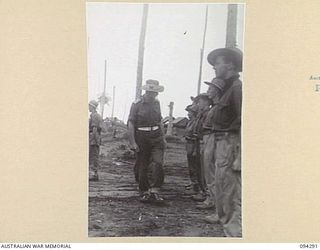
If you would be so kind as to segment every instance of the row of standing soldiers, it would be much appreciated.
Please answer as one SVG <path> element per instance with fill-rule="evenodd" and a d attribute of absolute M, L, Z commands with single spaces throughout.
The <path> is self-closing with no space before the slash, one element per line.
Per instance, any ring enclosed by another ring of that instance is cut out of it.
<path fill-rule="evenodd" d="M 203 93 L 192 99 L 192 103 L 185 108 L 188 113 L 189 121 L 186 130 L 186 147 L 191 184 L 187 187 L 187 192 L 194 192 L 193 199 L 201 202 L 196 208 L 212 210 L 215 206 L 216 212 L 204 218 L 209 223 L 222 223 L 225 235 L 231 237 L 238 237 L 242 236 L 241 223 L 241 117 L 242 95 L 242 84 L 239 78 L 239 72 L 242 72 L 242 53 L 239 49 L 224 48 L 212 51 L 208 56 L 208 61 L 213 67 L 215 71 L 215 78 L 210 82 L 205 82 L 208 86 L 207 92 Z"/>

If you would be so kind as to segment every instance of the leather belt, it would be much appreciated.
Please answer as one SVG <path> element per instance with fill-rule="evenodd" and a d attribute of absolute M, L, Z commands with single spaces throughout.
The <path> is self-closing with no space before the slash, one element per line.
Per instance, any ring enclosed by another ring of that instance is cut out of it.
<path fill-rule="evenodd" d="M 196 141 L 198 139 L 193 137 L 187 136 L 185 136 L 185 139 L 188 140 Z"/>
<path fill-rule="evenodd" d="M 203 130 L 202 135 L 208 135 L 213 133 L 213 131 L 207 130 L 205 131 L 204 132 Z"/>
<path fill-rule="evenodd" d="M 154 131 L 159 129 L 159 126 L 152 126 L 150 127 L 138 127 L 137 130 L 142 131 Z"/>

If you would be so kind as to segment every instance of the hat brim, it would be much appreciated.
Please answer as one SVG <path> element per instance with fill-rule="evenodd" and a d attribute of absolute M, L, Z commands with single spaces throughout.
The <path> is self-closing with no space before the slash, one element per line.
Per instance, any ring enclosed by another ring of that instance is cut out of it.
<path fill-rule="evenodd" d="M 99 106 L 97 104 L 97 106 L 93 104 L 90 104 L 89 102 L 89 106 L 96 108 Z"/>
<path fill-rule="evenodd" d="M 188 112 L 197 113 L 198 109 L 197 111 L 194 106 L 192 105 L 194 104 L 191 104 L 189 105 L 184 109 Z"/>
<path fill-rule="evenodd" d="M 225 55 L 231 56 L 238 72 L 242 72 L 242 53 L 239 49 L 233 48 L 221 48 L 219 49 L 213 50 L 213 51 L 209 53 L 207 59 L 210 65 L 211 64 L 213 66 L 218 56 L 227 56 Z"/>
<path fill-rule="evenodd" d="M 195 98 L 201 99 L 199 98 L 204 99 L 210 99 L 208 94 L 206 93 L 202 93 L 200 94 Z"/>
<path fill-rule="evenodd" d="M 162 92 L 164 91 L 164 87 L 160 85 L 159 86 L 155 86 L 143 85 L 142 88 L 142 90 L 154 92 Z"/>
<path fill-rule="evenodd" d="M 222 91 L 222 87 L 212 82 L 210 82 L 204 81 L 204 83 L 210 86 L 214 86 L 215 87 L 221 91 Z"/>
<path fill-rule="evenodd" d="M 184 109 L 188 112 L 193 113 L 195 114 L 199 112 L 198 111 L 193 109 Z"/>

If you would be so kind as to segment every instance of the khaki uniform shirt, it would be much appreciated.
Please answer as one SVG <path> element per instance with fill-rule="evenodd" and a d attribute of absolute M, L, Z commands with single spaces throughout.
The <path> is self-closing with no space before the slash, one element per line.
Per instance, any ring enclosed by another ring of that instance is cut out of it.
<path fill-rule="evenodd" d="M 144 127 L 159 126 L 162 119 L 160 107 L 160 104 L 158 100 L 156 100 L 153 102 L 146 102 L 143 95 L 142 98 L 134 102 L 131 107 L 129 116 L 128 121 L 132 122 L 136 128 L 139 127 Z"/>
<path fill-rule="evenodd" d="M 89 141 L 90 145 L 100 145 L 101 143 L 101 136 L 100 136 L 103 125 L 103 120 L 101 116 L 96 112 L 92 112 L 90 115 L 89 124 Z M 95 137 L 93 133 L 93 128 L 96 127 L 97 129 L 97 134 Z"/>
<path fill-rule="evenodd" d="M 212 111 L 213 129 L 216 132 L 240 131 L 241 123 L 241 116 L 242 94 L 242 84 L 239 79 L 239 75 L 235 75 L 229 79 L 225 80 L 226 86 L 222 95 L 218 103 L 214 106 Z"/>

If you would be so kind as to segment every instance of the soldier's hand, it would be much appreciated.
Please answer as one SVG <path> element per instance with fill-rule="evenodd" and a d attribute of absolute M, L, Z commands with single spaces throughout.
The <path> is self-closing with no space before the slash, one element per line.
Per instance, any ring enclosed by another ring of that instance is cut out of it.
<path fill-rule="evenodd" d="M 163 141 L 164 149 L 168 148 L 167 147 L 167 141 L 164 139 Z"/>
<path fill-rule="evenodd" d="M 139 152 L 139 146 L 135 143 L 134 143 L 130 145 L 130 149 L 136 152 Z"/>
<path fill-rule="evenodd" d="M 240 157 L 237 157 L 233 163 L 232 168 L 234 171 L 241 171 L 241 162 Z"/>
<path fill-rule="evenodd" d="M 239 145 L 237 148 L 237 152 L 236 150 L 235 155 L 236 153 L 235 158 L 232 165 L 232 169 L 235 171 L 241 171 L 241 153 L 239 149 L 240 147 Z"/>

